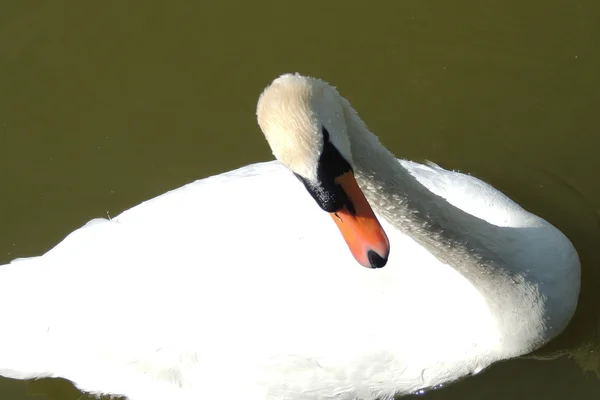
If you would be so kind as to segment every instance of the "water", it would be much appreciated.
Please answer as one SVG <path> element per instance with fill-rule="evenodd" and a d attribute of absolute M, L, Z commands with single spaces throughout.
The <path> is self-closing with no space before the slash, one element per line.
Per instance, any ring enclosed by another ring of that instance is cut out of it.
<path fill-rule="evenodd" d="M 570 1 L 512 0 L 479 2 L 474 0 L 454 2 L 406 0 L 370 7 L 365 2 L 343 1 L 285 3 L 272 1 L 188 2 L 177 0 L 162 4 L 133 0 L 127 2 L 37 1 L 4 2 L 0 9 L 0 180 L 3 190 L 0 203 L 0 264 L 15 258 L 41 254 L 91 218 L 113 215 L 144 200 L 198 178 L 272 157 L 254 119 L 255 102 L 262 88 L 280 73 L 296 71 L 321 77 L 336 85 L 383 141 L 398 157 L 435 161 L 444 167 L 469 172 L 494 184 L 529 209 L 545 217 L 568 234 L 576 246 L 583 261 L 583 289 L 576 318 L 564 334 L 535 357 L 502 363 L 478 376 L 420 396 L 432 399 L 529 399 L 600 398 L 600 256 L 600 180 L 599 133 L 600 83 L 600 4 L 595 0 Z M 22 382 L 0 379 L 0 399 L 78 399 L 81 395 L 63 380 Z"/>

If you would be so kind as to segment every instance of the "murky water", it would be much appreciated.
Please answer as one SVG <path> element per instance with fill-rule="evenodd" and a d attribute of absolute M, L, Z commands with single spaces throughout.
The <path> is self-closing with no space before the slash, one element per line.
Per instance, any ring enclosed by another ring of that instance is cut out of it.
<path fill-rule="evenodd" d="M 388 2 L 386 7 L 354 1 L 302 2 L 247 1 L 158 3 L 138 1 L 20 1 L 0 6 L 0 264 L 17 257 L 41 254 L 91 218 L 113 215 L 151 197 L 198 178 L 272 157 L 254 119 L 255 102 L 262 88 L 280 73 L 296 71 L 329 80 L 350 100 L 368 125 L 398 157 L 435 161 L 447 168 L 467 171 L 490 182 L 567 233 L 577 247 L 583 263 L 583 286 L 578 313 L 564 335 L 533 356 L 552 360 L 514 360 L 497 365 L 481 375 L 424 395 L 433 399 L 530 399 L 600 399 L 600 226 L 600 130 L 600 3 L 596 0 L 461 1 L 457 2 L 410 0 Z M 77 399 L 81 395 L 63 380 L 22 382 L 0 379 L 0 399 Z"/>

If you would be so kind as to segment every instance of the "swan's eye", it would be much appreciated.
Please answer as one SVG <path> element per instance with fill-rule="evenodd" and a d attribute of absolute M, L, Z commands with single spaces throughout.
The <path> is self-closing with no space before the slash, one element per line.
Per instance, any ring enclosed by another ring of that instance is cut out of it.
<path fill-rule="evenodd" d="M 352 168 L 346 159 L 342 156 L 340 152 L 330 140 L 330 135 L 327 129 L 323 125 L 322 129 L 323 141 L 323 148 L 319 160 L 318 169 L 317 173 L 319 179 L 329 176 L 337 177 L 347 172 L 353 172 Z"/>
<path fill-rule="evenodd" d="M 351 167 L 335 146 L 331 142 L 328 130 L 324 126 L 322 127 L 323 141 L 323 148 L 318 161 L 317 172 L 317 182 L 311 182 L 297 175 L 296 176 L 302 181 L 309 192 L 323 210 L 329 212 L 335 212 L 345 207 L 351 214 L 355 215 L 355 208 L 348 196 L 341 186 L 335 180 L 344 174 L 353 172 Z"/>

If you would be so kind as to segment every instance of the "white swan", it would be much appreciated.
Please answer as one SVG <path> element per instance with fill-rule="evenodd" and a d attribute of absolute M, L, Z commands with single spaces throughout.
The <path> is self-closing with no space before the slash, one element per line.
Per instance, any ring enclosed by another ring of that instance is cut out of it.
<path fill-rule="evenodd" d="M 84 391 L 125 395 L 134 400 L 211 399 L 234 395 L 249 399 L 373 399 L 408 393 L 479 372 L 496 361 L 522 355 L 546 343 L 564 329 L 575 311 L 580 283 L 579 257 L 569 240 L 552 225 L 525 210 L 486 183 L 469 176 L 394 158 L 365 126 L 348 102 L 323 81 L 298 75 L 282 75 L 265 90 L 258 101 L 258 121 L 277 159 L 198 181 L 134 207 L 111 220 L 93 220 L 41 257 L 24 259 L 0 267 L 0 375 L 16 378 L 66 377 Z"/>

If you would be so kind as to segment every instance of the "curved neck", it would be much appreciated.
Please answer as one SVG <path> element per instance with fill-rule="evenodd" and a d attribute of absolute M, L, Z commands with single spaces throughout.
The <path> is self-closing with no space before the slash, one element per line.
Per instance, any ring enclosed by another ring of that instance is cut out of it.
<path fill-rule="evenodd" d="M 349 139 L 357 181 L 374 209 L 396 228 L 414 239 L 443 261 L 449 263 L 453 260 L 448 255 L 448 247 L 468 249 L 464 239 L 469 238 L 470 246 L 479 253 L 485 253 L 486 241 L 480 232 L 495 233 L 498 228 L 457 208 L 419 183 L 398 161 L 395 156 L 382 145 L 374 134 L 370 132 L 366 126 L 346 100 L 344 108 Z M 456 261 L 463 261 L 470 254 L 462 254 L 461 259 Z M 473 238 L 474 227 L 478 234 Z"/>
<path fill-rule="evenodd" d="M 376 213 L 384 218 L 397 229 L 413 239 L 443 263 L 449 265 L 470 281 L 485 299 L 498 324 L 498 329 L 506 334 L 513 334 L 520 325 L 520 318 L 533 312 L 526 302 L 512 301 L 516 306 L 510 310 L 505 309 L 507 298 L 522 299 L 524 290 L 530 290 L 536 278 L 531 276 L 531 266 L 518 262 L 510 252 L 498 252 L 504 245 L 509 248 L 515 229 L 496 226 L 463 211 L 432 192 L 414 178 L 388 150 L 380 144 L 378 138 L 370 132 L 347 101 L 343 99 L 345 117 L 357 181 Z M 538 345 L 539 336 L 535 336 L 527 346 L 522 340 L 515 344 L 514 353 L 520 353 Z M 510 351 L 508 341 L 503 349 Z M 391 252 L 402 250 L 395 249 L 391 242 Z M 523 349 L 524 345 L 531 348 Z M 516 285 L 517 282 L 526 284 Z"/>

